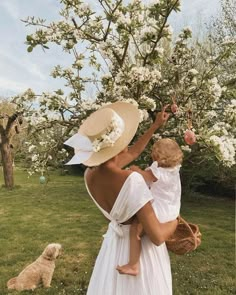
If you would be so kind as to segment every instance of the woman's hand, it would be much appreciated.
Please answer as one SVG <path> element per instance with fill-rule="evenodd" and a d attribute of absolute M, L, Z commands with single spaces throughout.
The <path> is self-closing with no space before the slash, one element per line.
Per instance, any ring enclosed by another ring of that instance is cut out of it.
<path fill-rule="evenodd" d="M 144 134 L 136 141 L 134 145 L 129 148 L 128 152 L 123 153 L 119 154 L 118 158 L 117 165 L 122 168 L 125 166 L 129 164 L 139 157 L 139 156 L 144 150 L 155 132 L 158 128 L 166 123 L 170 115 L 170 114 L 166 112 L 166 110 L 169 105 L 167 105 L 162 108 L 162 111 L 158 113 L 154 122 Z"/>
<path fill-rule="evenodd" d="M 169 105 L 170 104 L 166 105 L 162 108 L 162 111 L 157 113 L 156 118 L 153 124 L 157 128 L 161 127 L 162 125 L 166 125 L 165 124 L 169 118 L 170 114 L 171 113 L 167 113 L 166 110 L 169 106 Z"/>

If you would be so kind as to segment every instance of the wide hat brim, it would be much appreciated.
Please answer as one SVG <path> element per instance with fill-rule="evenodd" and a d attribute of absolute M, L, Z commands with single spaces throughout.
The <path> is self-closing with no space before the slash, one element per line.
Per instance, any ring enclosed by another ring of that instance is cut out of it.
<path fill-rule="evenodd" d="M 113 146 L 104 148 L 97 152 L 93 152 L 89 159 L 82 163 L 89 167 L 97 166 L 103 163 L 117 155 L 123 150 L 127 147 L 133 138 L 137 130 L 139 124 L 140 118 L 140 114 L 138 108 L 134 105 L 129 103 L 123 102 L 116 102 L 105 106 L 102 108 L 109 108 L 113 110 L 123 119 L 125 127 L 123 132 L 119 139 L 115 142 Z M 79 133 L 86 136 L 85 123 L 87 119 L 86 119 L 79 129 Z M 94 113 L 90 115 L 91 117 Z"/>

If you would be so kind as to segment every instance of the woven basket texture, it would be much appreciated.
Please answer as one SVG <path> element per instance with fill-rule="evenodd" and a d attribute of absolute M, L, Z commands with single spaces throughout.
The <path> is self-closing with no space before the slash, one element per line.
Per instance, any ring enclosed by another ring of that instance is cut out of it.
<path fill-rule="evenodd" d="M 190 252 L 196 249 L 201 243 L 201 234 L 198 225 L 191 223 L 189 223 L 181 217 L 179 217 L 179 223 L 177 226 L 176 230 L 172 236 L 166 242 L 166 243 L 168 250 L 178 255 L 182 255 Z"/>

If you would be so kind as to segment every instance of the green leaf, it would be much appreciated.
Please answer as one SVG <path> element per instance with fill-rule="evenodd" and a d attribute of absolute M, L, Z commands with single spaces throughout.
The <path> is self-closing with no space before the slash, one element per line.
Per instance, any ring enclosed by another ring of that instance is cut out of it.
<path fill-rule="evenodd" d="M 31 46 L 30 45 L 27 49 L 28 52 L 32 52 L 33 51 L 33 47 Z"/>
<path fill-rule="evenodd" d="M 31 35 L 27 35 L 26 38 L 26 39 L 29 43 L 32 39 Z"/>

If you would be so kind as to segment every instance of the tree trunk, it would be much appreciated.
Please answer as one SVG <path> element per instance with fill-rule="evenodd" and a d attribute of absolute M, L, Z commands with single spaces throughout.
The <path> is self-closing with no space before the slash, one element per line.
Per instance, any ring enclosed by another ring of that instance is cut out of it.
<path fill-rule="evenodd" d="M 14 185 L 13 168 L 13 163 L 12 154 L 9 142 L 6 137 L 5 139 L 2 135 L 2 141 L 0 145 L 1 152 L 2 158 L 3 171 L 5 184 L 6 188 L 11 189 L 12 189 Z"/>

